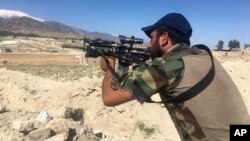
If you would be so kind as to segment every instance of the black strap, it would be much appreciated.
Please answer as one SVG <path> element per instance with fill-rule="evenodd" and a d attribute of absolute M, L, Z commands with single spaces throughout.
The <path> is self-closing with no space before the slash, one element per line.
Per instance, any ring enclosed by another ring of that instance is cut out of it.
<path fill-rule="evenodd" d="M 176 96 L 169 98 L 168 98 L 162 94 L 161 97 L 162 101 L 160 102 L 156 102 L 151 100 L 146 102 L 153 103 L 182 103 L 192 98 L 197 95 L 209 85 L 212 81 L 215 75 L 215 71 L 214 62 L 212 54 L 210 50 L 207 46 L 200 44 L 194 46 L 193 47 L 207 51 L 211 59 L 212 64 L 209 71 L 203 79 L 202 79 L 195 85 L 186 91 L 177 96 Z"/>

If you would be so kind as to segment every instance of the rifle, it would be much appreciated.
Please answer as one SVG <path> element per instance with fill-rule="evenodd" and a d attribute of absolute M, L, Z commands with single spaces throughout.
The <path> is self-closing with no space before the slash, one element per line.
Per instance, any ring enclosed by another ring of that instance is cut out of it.
<path fill-rule="evenodd" d="M 113 41 L 99 39 L 95 39 L 93 40 L 84 38 L 84 43 L 83 48 L 85 49 L 86 53 L 85 52 L 85 57 L 90 57 L 95 58 L 100 56 L 104 58 L 105 61 L 108 66 L 108 68 L 118 81 L 118 82 L 121 81 L 123 76 L 128 73 L 129 66 L 135 66 L 141 64 L 150 59 L 150 55 L 146 48 L 133 48 L 134 43 L 135 44 L 141 44 L 143 43 L 143 39 L 139 38 L 135 38 L 134 36 L 128 37 L 120 35 L 119 34 L 120 43 Z M 108 60 L 106 56 L 110 56 L 114 57 L 118 59 L 118 67 L 117 74 L 114 70 L 109 64 Z"/>

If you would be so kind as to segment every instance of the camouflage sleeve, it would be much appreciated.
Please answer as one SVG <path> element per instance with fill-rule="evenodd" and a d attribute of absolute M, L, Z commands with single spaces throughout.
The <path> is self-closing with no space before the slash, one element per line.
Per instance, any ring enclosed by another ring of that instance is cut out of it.
<path fill-rule="evenodd" d="M 178 76 L 182 75 L 182 73 L 184 69 L 184 65 L 182 59 L 180 60 L 175 60 L 167 61 L 154 59 L 153 61 L 148 64 L 144 64 L 136 67 L 133 70 L 124 80 L 121 84 L 121 85 L 124 89 L 128 89 L 135 98 L 141 103 L 149 101 L 151 96 L 156 93 L 163 88 L 167 88 L 174 84 L 172 83 L 176 82 L 177 75 L 179 79 L 180 77 Z"/>

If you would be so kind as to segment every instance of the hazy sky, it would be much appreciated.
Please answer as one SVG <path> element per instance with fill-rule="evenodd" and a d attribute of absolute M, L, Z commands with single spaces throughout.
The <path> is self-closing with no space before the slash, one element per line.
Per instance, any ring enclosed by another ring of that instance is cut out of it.
<path fill-rule="evenodd" d="M 141 27 L 151 25 L 166 14 L 172 12 L 182 13 L 190 22 L 193 28 L 193 34 L 191 38 L 192 44 L 202 43 L 214 48 L 220 39 L 224 41 L 224 48 L 227 48 L 229 40 L 235 39 L 240 41 L 242 47 L 244 43 L 250 44 L 250 0 L 0 0 L 0 9 L 12 10 L 16 10 L 24 12 L 32 16 L 44 19 L 45 20 L 51 20 L 56 21 L 78 28 L 90 31 L 94 31 L 110 33 L 116 35 L 122 34 L 129 36 L 134 35 L 146 39 L 148 37 L 141 31 Z"/>

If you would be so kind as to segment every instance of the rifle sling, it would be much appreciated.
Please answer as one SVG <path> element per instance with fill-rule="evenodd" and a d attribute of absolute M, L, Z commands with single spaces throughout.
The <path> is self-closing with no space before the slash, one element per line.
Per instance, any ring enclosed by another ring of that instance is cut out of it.
<path fill-rule="evenodd" d="M 195 45 L 194 47 L 207 51 L 211 59 L 211 63 L 212 63 L 209 71 L 204 78 L 200 80 L 197 84 L 192 87 L 179 95 L 169 98 L 169 96 L 168 95 L 160 94 L 162 101 L 157 102 L 150 99 L 146 102 L 153 103 L 173 103 L 177 104 L 178 103 L 182 103 L 192 98 L 197 95 L 207 87 L 212 81 L 215 75 L 215 69 L 214 62 L 212 54 L 210 50 L 207 46 L 200 44 L 199 45 Z"/>

